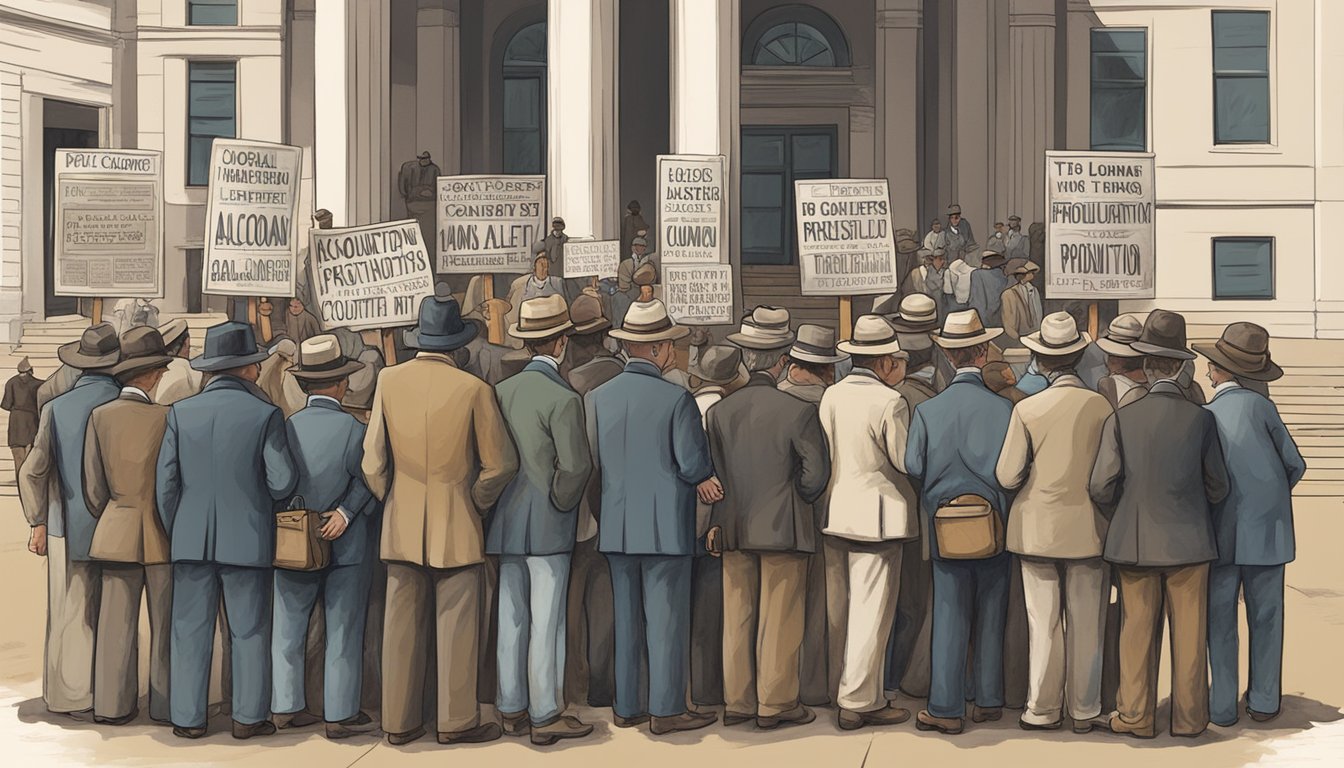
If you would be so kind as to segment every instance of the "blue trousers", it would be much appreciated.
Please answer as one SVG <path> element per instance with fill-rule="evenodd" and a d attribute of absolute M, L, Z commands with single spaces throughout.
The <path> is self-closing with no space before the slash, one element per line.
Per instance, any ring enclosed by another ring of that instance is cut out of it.
<path fill-rule="evenodd" d="M 276 569 L 274 577 L 274 610 L 272 646 L 273 682 L 271 709 L 278 714 L 296 713 L 307 708 L 305 693 L 305 656 L 310 617 L 320 596 L 325 620 L 325 662 L 323 682 L 323 716 L 329 722 L 339 722 L 358 715 L 362 691 L 362 660 L 372 563 L 332 566 L 322 571 L 306 572 Z"/>
<path fill-rule="evenodd" d="M 1254 711 L 1274 715 L 1280 708 L 1284 613 L 1284 565 L 1256 566 L 1214 565 L 1211 569 L 1209 583 L 1208 631 L 1209 659 L 1211 669 L 1210 718 L 1216 724 L 1229 725 L 1238 719 L 1239 680 L 1238 659 L 1238 590 L 1243 593 L 1246 607 L 1249 642 L 1249 678 L 1248 707 Z"/>
<path fill-rule="evenodd" d="M 982 560 L 933 560 L 933 610 L 931 636 L 931 675 L 928 710 L 934 717 L 959 718 L 964 717 L 966 697 L 972 694 L 976 705 L 986 708 L 1004 706 L 1003 644 L 1010 582 L 1010 554 L 1004 553 Z M 972 680 L 966 681 L 968 648 L 973 634 L 974 638 L 974 657 L 972 661 Z"/>
<path fill-rule="evenodd" d="M 567 594 L 571 555 L 564 553 L 544 556 L 500 555 L 498 584 L 498 632 L 497 641 L 498 685 L 497 708 L 501 713 L 514 714 L 526 710 L 533 725 L 546 725 L 564 711 L 564 685 Z"/>
<path fill-rule="evenodd" d="M 689 656 L 690 629 L 692 556 L 631 555 L 608 553 L 613 588 L 616 643 L 615 654 L 616 693 L 613 710 L 616 715 L 628 718 L 646 714 L 656 717 L 676 716 L 686 711 L 687 660 Z M 648 686 L 643 685 L 641 663 L 646 650 L 648 661 Z"/>
<path fill-rule="evenodd" d="M 271 675 L 270 641 L 271 627 L 271 582 L 273 569 L 232 566 L 208 562 L 179 562 L 173 564 L 173 594 L 170 678 L 170 708 L 172 724 L 181 727 L 205 727 L 207 720 L 207 701 L 214 632 L 222 589 L 224 608 L 231 642 L 232 678 L 232 719 L 243 724 L 254 724 L 268 718 L 270 711 Z"/>

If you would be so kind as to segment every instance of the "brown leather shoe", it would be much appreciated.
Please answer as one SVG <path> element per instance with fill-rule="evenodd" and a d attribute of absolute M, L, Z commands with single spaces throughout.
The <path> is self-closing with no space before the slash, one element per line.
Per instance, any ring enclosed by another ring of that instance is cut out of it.
<path fill-rule="evenodd" d="M 172 732 L 174 736 L 181 738 L 193 740 L 203 738 L 207 732 L 207 726 L 193 727 L 186 727 L 174 726 Z"/>
<path fill-rule="evenodd" d="M 397 733 L 387 733 L 387 740 L 390 745 L 397 746 L 401 746 L 416 741 L 426 734 L 426 729 L 422 726 L 407 732 Z"/>
<path fill-rule="evenodd" d="M 276 727 L 282 730 L 307 727 L 323 721 L 305 710 L 301 710 L 293 713 L 274 714 L 272 719 Z"/>
<path fill-rule="evenodd" d="M 232 726 L 232 734 L 235 739 L 244 740 L 262 736 L 266 736 L 274 734 L 277 730 L 275 724 L 268 720 L 264 720 L 251 724 L 244 724 L 234 720 Z"/>
<path fill-rule="evenodd" d="M 613 722 L 616 727 L 625 728 L 633 728 L 643 724 L 649 722 L 650 718 L 647 714 L 636 715 L 628 718 L 613 714 Z"/>
<path fill-rule="evenodd" d="M 581 722 L 578 718 L 570 716 L 561 716 L 544 725 L 531 727 L 531 743 L 538 746 L 549 746 L 562 739 L 572 739 L 585 737 L 592 733 L 594 726 Z"/>
<path fill-rule="evenodd" d="M 723 714 L 723 724 L 726 726 L 734 726 L 752 721 L 756 719 L 755 715 L 741 713 L 725 710 Z"/>
<path fill-rule="evenodd" d="M 325 722 L 325 735 L 330 740 L 339 740 L 369 733 L 374 730 L 373 719 L 363 711 L 354 716 L 338 722 Z"/>
<path fill-rule="evenodd" d="M 933 716 L 926 710 L 921 710 L 918 714 L 916 720 L 916 729 L 924 731 L 937 731 L 947 735 L 955 735 L 963 732 L 963 718 L 944 718 Z"/>
<path fill-rule="evenodd" d="M 1269 713 L 1264 713 L 1256 711 L 1247 707 L 1246 711 L 1248 715 L 1253 721 L 1261 723 L 1270 721 L 1278 717 L 1279 712 Z"/>
<path fill-rule="evenodd" d="M 650 730 L 654 735 L 664 735 L 677 732 L 694 730 L 706 727 L 714 723 L 718 719 L 716 714 L 696 714 L 687 712 L 679 715 L 667 717 L 652 716 Z"/>
<path fill-rule="evenodd" d="M 1145 729 L 1141 729 L 1125 723 L 1118 713 L 1113 713 L 1109 718 L 1109 730 L 1115 734 L 1124 735 L 1128 735 L 1136 738 L 1147 739 L 1155 738 L 1156 734 L 1154 725 Z"/>
<path fill-rule="evenodd" d="M 482 743 L 497 740 L 502 736 L 502 727 L 496 722 L 487 722 L 462 731 L 448 733 L 440 732 L 437 736 L 438 742 L 445 745 Z"/>
<path fill-rule="evenodd" d="M 772 730 L 781 726 L 794 725 L 801 725 L 813 722 L 816 716 L 810 708 L 800 705 L 789 711 L 773 716 L 764 716 L 757 718 L 757 726 L 763 730 Z"/>
<path fill-rule="evenodd" d="M 911 714 L 909 710 L 889 705 L 883 708 L 867 712 L 859 712 L 842 708 L 838 712 L 838 726 L 843 730 L 855 730 L 865 726 L 887 726 L 900 724 L 908 720 Z"/>
<path fill-rule="evenodd" d="M 502 722 L 503 734 L 512 737 L 520 737 L 528 735 L 531 729 L 531 725 L 526 710 L 518 713 L 500 713 Z"/>
<path fill-rule="evenodd" d="M 973 705 L 972 709 L 971 718 L 973 722 L 980 723 L 990 721 L 997 721 L 1001 719 L 1002 715 L 1002 707 L 996 707 L 982 708 L 977 705 Z"/>

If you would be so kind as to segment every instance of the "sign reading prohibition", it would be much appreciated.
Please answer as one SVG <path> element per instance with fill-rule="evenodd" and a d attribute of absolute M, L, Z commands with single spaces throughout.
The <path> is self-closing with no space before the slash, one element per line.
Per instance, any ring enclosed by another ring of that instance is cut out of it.
<path fill-rule="evenodd" d="M 887 180 L 834 179 L 795 181 L 796 218 L 802 294 L 847 296 L 895 292 L 899 282 L 891 219 Z"/>
<path fill-rule="evenodd" d="M 689 325 L 713 325 L 733 322 L 733 300 L 732 267 L 726 264 L 664 266 L 662 277 L 664 302 L 669 315 L 674 322 Z"/>
<path fill-rule="evenodd" d="M 724 209 L 726 193 L 726 163 L 723 155 L 659 155 L 657 159 L 659 236 L 656 240 L 662 265 L 727 263 L 724 242 Z"/>
<path fill-rule="evenodd" d="M 537 175 L 476 175 L 472 176 L 442 176 L 437 179 L 438 272 L 446 274 L 472 274 L 496 272 L 530 272 L 532 268 L 531 246 L 544 238 L 545 177 Z"/>
<path fill-rule="evenodd" d="M 1058 299 L 1142 299 L 1155 297 L 1154 157 L 1153 153 L 1047 151 L 1046 158 L 1047 215 L 1046 220 L 1045 296 Z"/>
<path fill-rule="evenodd" d="M 302 148 L 256 141 L 217 138 L 212 143 L 204 256 L 203 293 L 239 296 L 293 296 L 295 291 L 298 222 L 297 217 Z"/>
<path fill-rule="evenodd" d="M 310 229 L 310 252 L 313 291 L 323 329 L 342 327 L 356 331 L 410 325 L 416 322 L 420 300 L 434 293 L 434 278 L 427 248 L 416 220 L 410 219 L 341 229 Z"/>
<path fill-rule="evenodd" d="M 585 241 L 569 240 L 563 247 L 563 266 L 565 278 L 588 277 L 604 278 L 617 276 L 617 272 L 620 258 L 620 242 L 615 240 L 601 241 Z"/>
<path fill-rule="evenodd" d="M 55 156 L 55 267 L 53 294 L 63 296 L 156 298 L 163 296 L 162 154 L 153 150 L 57 149 Z"/>

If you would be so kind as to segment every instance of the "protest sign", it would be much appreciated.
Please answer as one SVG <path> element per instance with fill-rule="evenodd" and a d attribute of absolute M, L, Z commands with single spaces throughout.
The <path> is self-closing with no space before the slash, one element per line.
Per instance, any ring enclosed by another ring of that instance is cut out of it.
<path fill-rule="evenodd" d="M 310 256 L 313 294 L 318 316 L 325 330 L 340 327 L 358 331 L 415 324 L 421 299 L 434 293 L 434 278 L 427 247 L 415 218 L 398 221 L 340 229 L 310 229 Z"/>
<path fill-rule="evenodd" d="M 446 274 L 471 274 L 495 272 L 523 273 L 532 271 L 531 247 L 544 237 L 545 176 L 521 175 L 476 175 L 472 176 L 442 176 L 437 179 L 437 214 L 438 272 Z"/>
<path fill-rule="evenodd" d="M 163 296 L 162 154 L 153 150 L 57 149 L 55 156 L 55 214 L 53 294 L 63 296 L 156 298 Z"/>
<path fill-rule="evenodd" d="M 1054 299 L 1150 299 L 1155 297 L 1155 230 L 1154 157 L 1153 153 L 1047 151 L 1045 160 L 1047 197 L 1045 279 L 1045 296 Z"/>
<path fill-rule="evenodd" d="M 795 194 L 801 294 L 847 296 L 896 292 L 900 279 L 897 270 L 887 181 L 882 179 L 795 180 Z"/>
<path fill-rule="evenodd" d="M 658 237 L 655 242 L 663 265 L 726 263 L 725 234 L 726 162 L 722 155 L 658 155 L 657 160 L 658 194 Z"/>
<path fill-rule="evenodd" d="M 616 276 L 620 257 L 620 242 L 615 240 L 605 241 L 583 241 L 569 240 L 563 247 L 563 278 L 590 277 L 604 278 Z"/>
<path fill-rule="evenodd" d="M 662 285 L 664 301 L 669 315 L 674 322 L 690 325 L 713 325 L 733 322 L 733 299 L 732 266 L 725 264 L 707 264 L 694 266 L 664 266 L 662 276 Z"/>
<path fill-rule="evenodd" d="M 210 163 L 203 278 L 203 293 L 238 296 L 293 296 L 295 291 L 298 223 L 296 218 L 303 149 L 297 147 L 247 140 L 217 138 L 213 141 Z"/>

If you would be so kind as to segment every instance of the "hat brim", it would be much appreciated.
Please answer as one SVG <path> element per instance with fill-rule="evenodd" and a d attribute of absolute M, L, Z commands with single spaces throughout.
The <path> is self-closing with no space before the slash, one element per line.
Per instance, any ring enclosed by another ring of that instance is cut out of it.
<path fill-rule="evenodd" d="M 662 330 L 651 333 L 643 333 L 628 331 L 622 328 L 610 331 L 609 335 L 618 340 L 639 343 L 654 343 L 662 341 L 672 341 L 683 338 L 691 333 L 688 327 L 678 325 L 673 325 Z"/>
<path fill-rule="evenodd" d="M 844 361 L 850 358 L 849 354 L 837 350 L 836 354 L 828 356 L 802 350 L 795 347 L 790 349 L 788 356 L 799 361 L 817 364 L 836 364 Z"/>
<path fill-rule="evenodd" d="M 529 340 L 546 339 L 564 334 L 574 328 L 572 321 L 567 320 L 562 324 L 543 329 L 524 331 L 520 329 L 518 323 L 511 324 L 508 330 L 508 334 L 516 339 Z"/>
<path fill-rule="evenodd" d="M 1185 348 L 1170 348 L 1146 343 L 1139 341 L 1135 341 L 1131 346 L 1134 350 L 1142 353 L 1146 356 L 1154 356 L 1185 360 L 1192 360 L 1197 357 L 1193 352 Z"/>
<path fill-rule="evenodd" d="M 1044 344 L 1040 337 L 1040 330 L 1020 338 L 1021 344 L 1039 355 L 1055 357 L 1067 356 L 1086 348 L 1092 341 L 1089 335 L 1085 332 L 1080 332 L 1079 339 L 1064 347 L 1054 347 Z"/>
<path fill-rule="evenodd" d="M 991 255 L 982 256 L 982 267 L 994 268 L 1002 266 L 1007 260 L 1007 258 L 999 254 Z"/>
<path fill-rule="evenodd" d="M 117 364 L 120 358 L 120 350 L 100 356 L 89 356 L 79 353 L 79 340 L 62 345 L 57 351 L 57 357 L 61 362 L 74 368 L 84 370 L 105 368 Z"/>
<path fill-rule="evenodd" d="M 908 359 L 909 353 L 901 349 L 898 339 L 894 338 L 890 341 L 879 345 L 858 345 L 850 341 L 842 341 L 837 344 L 837 350 L 846 353 L 851 356 L 862 357 L 871 357 L 894 356 L 903 359 Z"/>
<path fill-rule="evenodd" d="M 129 358 L 111 367 L 109 372 L 114 376 L 124 377 L 134 373 L 160 368 L 167 368 L 174 358 L 168 354 Z"/>
<path fill-rule="evenodd" d="M 888 321 L 897 332 L 902 333 L 929 333 L 938 330 L 938 324 L 936 318 L 928 321 L 914 322 L 909 321 L 898 315 L 887 316 Z"/>
<path fill-rule="evenodd" d="M 473 323 L 465 323 L 462 330 L 452 334 L 432 334 L 423 332 L 419 325 L 405 335 L 404 342 L 410 348 L 424 351 L 439 352 L 449 352 L 463 347 L 478 335 L 477 325 Z"/>
<path fill-rule="evenodd" d="M 611 321 L 605 317 L 600 317 L 586 323 L 574 325 L 573 335 L 587 335 L 611 328 Z"/>
<path fill-rule="evenodd" d="M 287 372 L 299 380 L 310 382 L 338 381 L 347 377 L 365 367 L 364 363 L 354 360 L 346 359 L 342 365 L 334 369 L 318 371 L 305 371 L 298 367 L 292 368 Z"/>
<path fill-rule="evenodd" d="M 266 350 L 260 350 L 249 355 L 227 356 L 211 358 L 202 354 L 190 360 L 190 367 L 195 370 L 205 372 L 217 372 L 259 363 L 264 361 L 270 357 L 271 353 Z"/>
<path fill-rule="evenodd" d="M 1106 337 L 1103 337 L 1096 340 L 1097 346 L 1104 352 L 1109 355 L 1117 357 L 1131 358 L 1144 357 L 1144 353 L 1136 351 L 1128 344 L 1118 342 Z"/>
<path fill-rule="evenodd" d="M 1247 370 L 1238 363 L 1226 356 L 1213 344 L 1196 343 L 1191 345 L 1195 352 L 1207 358 L 1223 369 L 1236 376 L 1256 381 L 1266 382 L 1278 380 L 1284 375 L 1283 370 L 1267 356 L 1265 369 L 1257 371 Z"/>
<path fill-rule="evenodd" d="M 171 336 L 164 336 L 163 341 L 165 348 L 170 348 L 175 344 L 188 335 L 190 331 L 189 327 L 184 325 L 179 332 L 176 333 Z"/>
<path fill-rule="evenodd" d="M 1004 328 L 988 328 L 975 336 L 964 338 L 946 338 L 937 330 L 929 332 L 934 343 L 943 348 L 948 349 L 967 348 L 990 342 L 1003 334 Z"/>
<path fill-rule="evenodd" d="M 725 338 L 730 343 L 742 348 L 757 350 L 772 350 L 784 347 L 791 347 L 796 341 L 796 335 L 792 333 L 782 333 L 772 338 L 768 337 L 747 335 L 739 332 L 730 334 Z"/>

